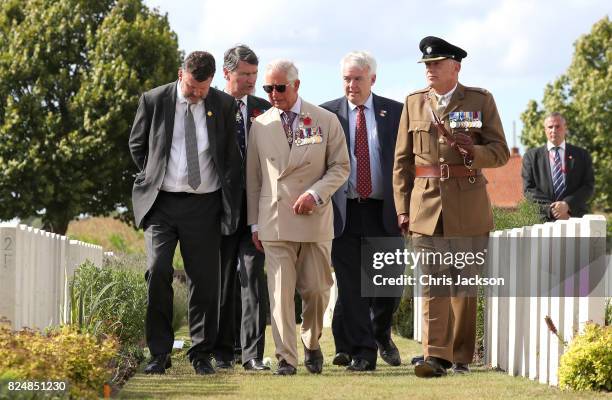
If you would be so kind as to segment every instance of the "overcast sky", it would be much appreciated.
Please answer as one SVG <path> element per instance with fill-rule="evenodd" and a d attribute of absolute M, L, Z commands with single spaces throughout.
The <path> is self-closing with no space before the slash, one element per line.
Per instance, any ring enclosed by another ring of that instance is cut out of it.
<path fill-rule="evenodd" d="M 589 32 L 593 24 L 612 11 L 611 2 L 602 0 L 498 0 L 392 1 L 332 0 L 286 1 L 274 0 L 254 1 L 238 0 L 145 0 L 146 4 L 167 14 L 172 28 L 178 35 L 180 48 L 188 53 L 194 50 L 209 50 L 217 59 L 217 71 L 213 84 L 219 88 L 226 86 L 221 71 L 223 52 L 236 43 L 248 44 L 261 59 L 257 95 L 267 97 L 261 88 L 265 64 L 276 58 L 291 58 L 298 67 L 301 81 L 300 94 L 305 100 L 317 104 L 342 96 L 339 60 L 350 50 L 369 50 L 378 62 L 377 80 L 373 90 L 380 95 L 402 101 L 409 92 L 424 87 L 424 66 L 415 62 L 420 58 L 418 42 L 427 35 L 439 36 L 467 51 L 469 56 L 463 60 L 460 80 L 464 85 L 483 87 L 492 92 L 496 100 L 509 144 L 513 146 L 512 122 L 516 120 L 518 136 L 521 128 L 520 115 L 530 99 L 541 100 L 544 86 L 566 71 L 573 53 L 573 43 L 581 35 Z"/>

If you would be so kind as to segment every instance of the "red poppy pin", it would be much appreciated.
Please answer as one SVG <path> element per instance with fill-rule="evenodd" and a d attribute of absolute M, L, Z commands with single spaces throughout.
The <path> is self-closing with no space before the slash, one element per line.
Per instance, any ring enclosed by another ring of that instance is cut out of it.
<path fill-rule="evenodd" d="M 252 118 L 256 118 L 263 113 L 260 109 L 259 109 L 256 108 L 251 111 L 251 116 Z"/>

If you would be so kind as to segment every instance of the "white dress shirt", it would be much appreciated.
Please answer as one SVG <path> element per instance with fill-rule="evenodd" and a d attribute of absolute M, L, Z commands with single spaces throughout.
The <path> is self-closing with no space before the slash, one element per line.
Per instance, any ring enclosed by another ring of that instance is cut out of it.
<path fill-rule="evenodd" d="M 376 122 L 375 113 L 373 106 L 373 97 L 371 92 L 370 95 L 364 104 L 365 107 L 364 112 L 367 130 L 372 190 L 369 198 L 378 199 L 383 199 L 381 156 L 381 151 Z M 358 112 L 357 106 L 349 101 L 348 102 L 349 111 L 348 115 L 350 144 L 349 145 L 349 153 L 351 170 L 350 171 L 347 197 L 353 199 L 359 197 L 356 190 L 357 184 L 357 159 L 355 155 L 355 135 Z"/>
<path fill-rule="evenodd" d="M 161 190 L 171 192 L 208 193 L 218 190 L 221 186 L 210 152 L 204 101 L 202 100 L 195 104 L 190 105 L 195 122 L 201 183 L 195 191 L 187 183 L 187 164 L 185 144 L 184 119 L 187 111 L 188 101 L 181 93 L 179 81 L 177 85 L 177 95 L 171 148 L 165 176 L 162 183 Z"/>
<path fill-rule="evenodd" d="M 554 148 L 557 147 L 549 141 L 547 141 L 547 147 L 549 158 L 549 165 L 551 173 L 551 178 L 554 174 L 554 164 L 555 152 Z M 564 140 L 558 147 L 560 147 L 559 152 L 560 160 L 561 158 L 563 176 L 565 177 L 566 173 L 565 156 L 565 149 L 566 143 Z"/>

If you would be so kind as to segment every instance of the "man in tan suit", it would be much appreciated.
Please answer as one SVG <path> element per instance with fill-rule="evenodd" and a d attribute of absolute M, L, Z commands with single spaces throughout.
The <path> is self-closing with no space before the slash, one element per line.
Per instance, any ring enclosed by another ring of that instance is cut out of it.
<path fill-rule="evenodd" d="M 247 161 L 247 204 L 248 224 L 252 226 L 253 240 L 258 249 L 265 252 L 273 335 L 279 367 L 275 373 L 279 375 L 292 375 L 296 373 L 297 355 L 294 294 L 296 287 L 302 298 L 302 318 L 301 337 L 304 347 L 306 368 L 312 373 L 322 373 L 323 357 L 319 344 L 322 329 L 323 315 L 329 300 L 329 290 L 333 282 L 331 271 L 331 245 L 333 237 L 333 212 L 330 197 L 348 179 L 350 167 L 347 148 L 342 127 L 334 114 L 302 100 L 298 95 L 299 82 L 297 69 L 291 61 L 277 60 L 267 66 L 264 88 L 273 107 L 255 119 L 249 133 Z"/>
<path fill-rule="evenodd" d="M 426 37 L 420 43 L 428 86 L 407 96 L 401 118 L 396 146 L 393 179 L 394 194 L 399 226 L 405 234 L 411 233 L 414 251 L 483 253 L 487 243 L 488 233 L 493 227 L 492 209 L 486 190 L 486 180 L 480 168 L 500 167 L 508 161 L 509 153 L 502 126 L 492 95 L 485 89 L 466 87 L 457 82 L 462 60 L 468 54 L 463 50 L 437 37 Z M 446 369 L 452 366 L 455 373 L 468 373 L 475 347 L 476 304 L 475 287 L 466 288 L 451 284 L 423 286 L 423 346 L 425 359 L 417 363 L 414 373 L 421 378 L 446 375 Z M 457 265 L 430 263 L 421 264 L 423 274 L 435 277 L 451 276 L 454 283 L 458 274 L 463 276 L 475 273 L 474 265 L 462 269 Z M 439 128 L 437 121 L 446 131 Z"/>

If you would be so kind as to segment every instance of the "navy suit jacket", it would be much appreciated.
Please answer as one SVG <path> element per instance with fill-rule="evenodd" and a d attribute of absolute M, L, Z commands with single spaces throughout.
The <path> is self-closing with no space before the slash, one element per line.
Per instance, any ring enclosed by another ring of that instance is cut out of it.
<path fill-rule="evenodd" d="M 399 229 L 397 225 L 397 215 L 394 202 L 392 180 L 395 146 L 400 119 L 403 107 L 402 103 L 373 94 L 373 105 L 379 141 L 380 141 L 383 183 L 383 224 L 387 234 L 399 234 Z M 343 233 L 346 221 L 346 208 L 348 185 L 348 179 L 332 197 L 334 213 L 334 234 L 337 238 Z M 350 138 L 348 117 L 349 109 L 346 97 L 342 97 L 320 105 L 335 114 L 336 114 L 344 130 L 347 145 L 350 152 Z"/>
<path fill-rule="evenodd" d="M 566 143 L 565 156 L 566 173 L 565 178 L 566 188 L 562 200 L 568 203 L 572 217 L 581 217 L 588 212 L 587 203 L 594 191 L 594 178 L 591 157 L 587 151 L 579 147 Z M 549 221 L 554 221 L 550 208 L 550 204 L 555 201 L 548 151 L 546 145 L 527 151 L 523 159 L 522 168 L 523 188 L 525 197 L 539 204 L 542 217 Z"/>

